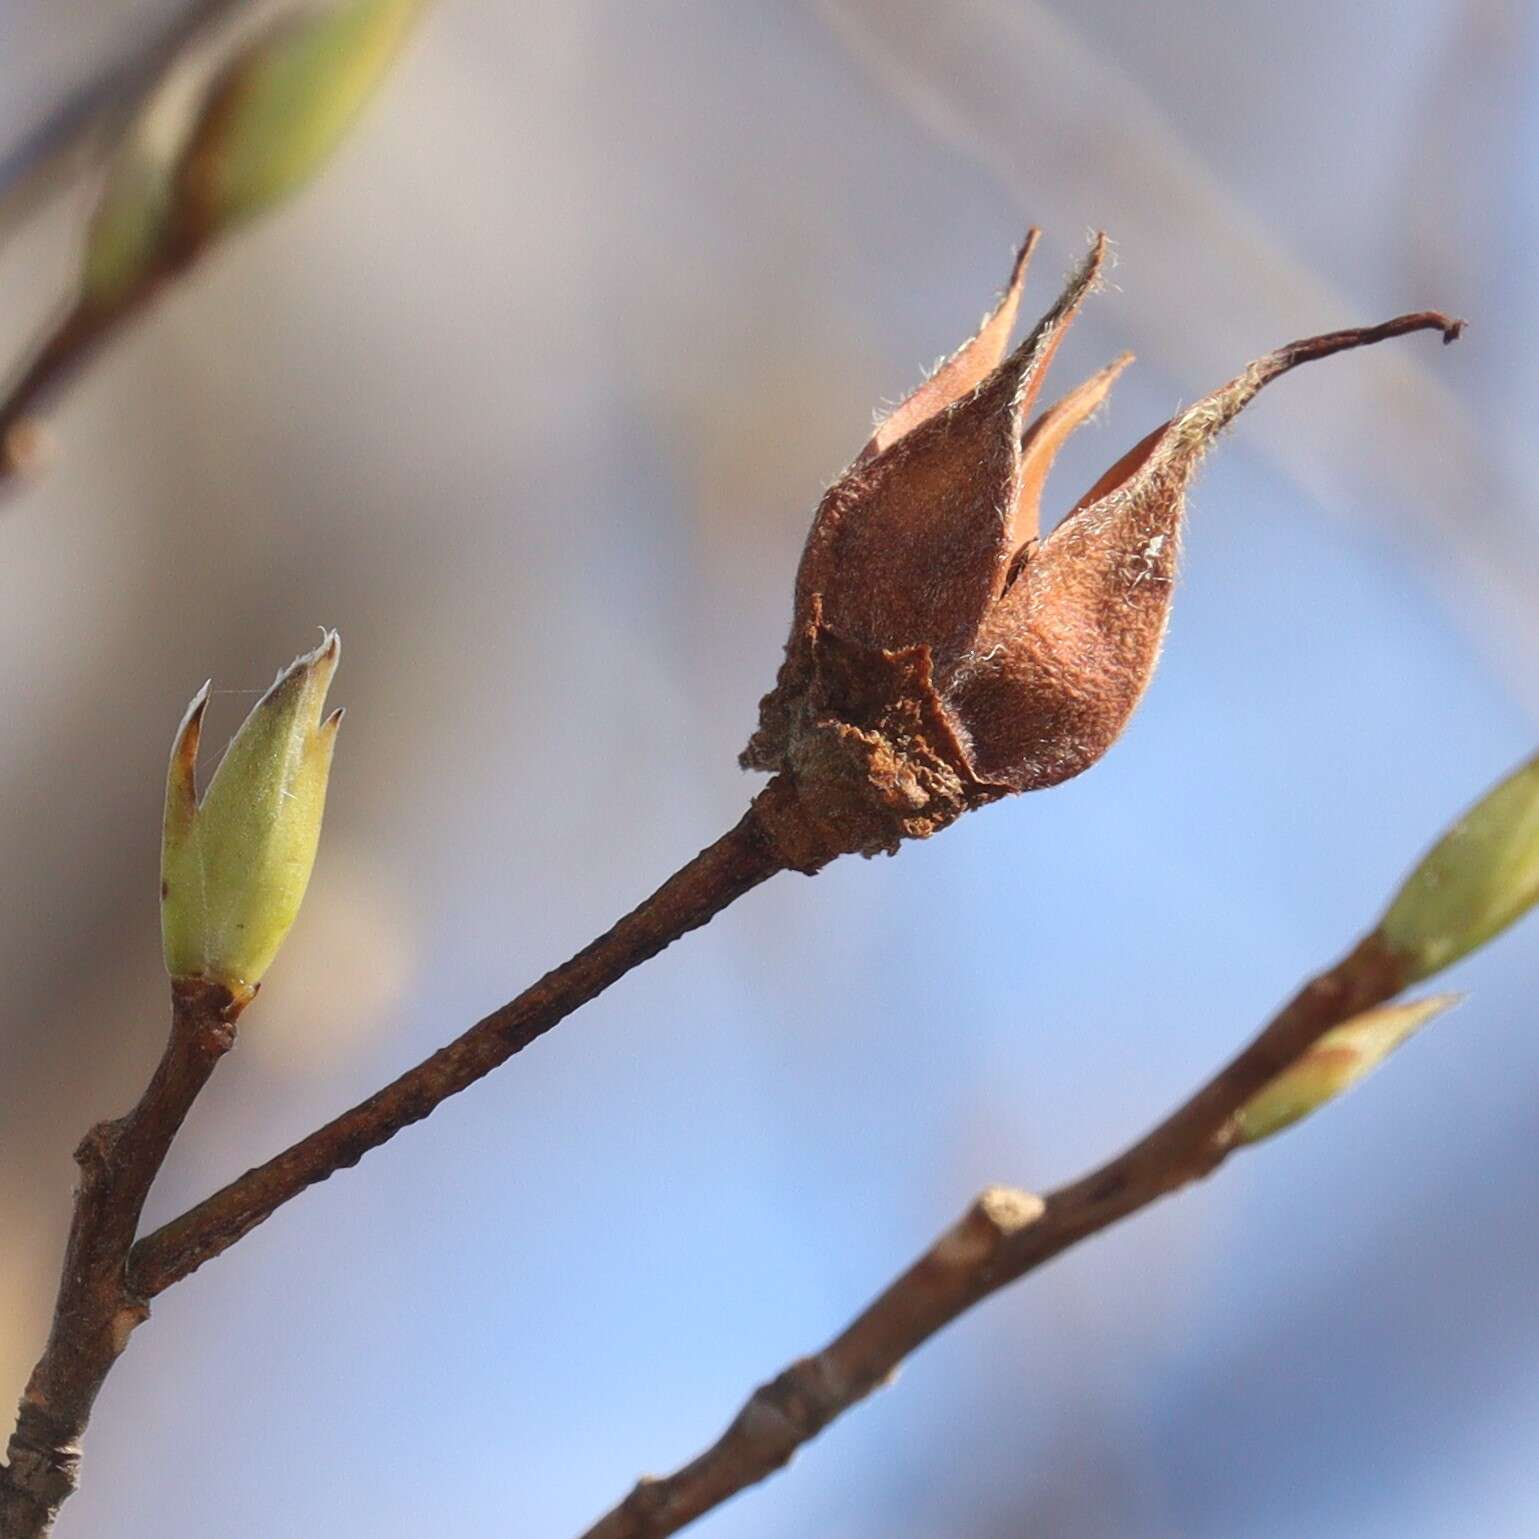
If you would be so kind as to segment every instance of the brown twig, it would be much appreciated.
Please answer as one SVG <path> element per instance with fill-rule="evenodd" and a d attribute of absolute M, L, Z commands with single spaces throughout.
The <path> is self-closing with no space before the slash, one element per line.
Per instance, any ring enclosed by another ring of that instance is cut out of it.
<path fill-rule="evenodd" d="M 142 104 L 177 60 L 228 25 L 236 13 L 251 6 L 253 0 L 198 0 L 184 5 L 176 19 L 135 56 L 101 76 L 63 104 L 0 167 L 0 242 L 49 196 L 73 160 L 94 135 L 105 145 Z M 94 309 L 82 302 L 73 303 L 44 336 L 0 401 L 0 491 L 36 459 L 35 423 L 37 411 L 92 358 L 107 339 L 147 306 L 163 275 L 155 274 L 122 305 Z"/>
<path fill-rule="evenodd" d="M 756 1390 L 714 1446 L 667 1478 L 642 1480 L 623 1501 L 586 1532 L 582 1539 L 662 1539 L 785 1465 L 800 1446 L 886 1381 L 910 1353 L 974 1305 L 1083 1240 L 1216 1168 L 1233 1148 L 1231 1126 L 1236 1111 L 1325 1032 L 1401 991 L 1401 971 L 1377 938 L 1370 937 L 1334 967 L 1310 981 L 1241 1053 L 1144 1138 L 1104 1165 L 1044 1198 L 1004 1188 L 991 1189 L 833 1341 Z"/>
<path fill-rule="evenodd" d="M 191 981 L 174 987 L 171 1033 L 162 1058 L 141 1100 L 126 1116 L 94 1126 L 75 1152 L 80 1174 L 55 1313 L 47 1345 L 27 1385 L 0 1478 L 0 1539 L 35 1539 L 49 1532 L 58 1509 L 77 1486 L 80 1440 L 99 1389 L 135 1327 L 148 1316 L 147 1301 L 129 1285 L 126 1265 L 145 1200 L 177 1131 L 222 1056 L 233 1044 L 239 1005 L 223 986 Z"/>
<path fill-rule="evenodd" d="M 136 295 L 132 303 L 108 309 L 96 309 L 79 302 L 69 307 L 47 332 L 0 401 L 0 493 L 16 477 L 31 469 L 36 459 L 36 425 L 38 413 L 99 350 L 151 298 L 148 286 L 142 296 Z"/>
<path fill-rule="evenodd" d="M 167 286 L 194 268 L 212 245 L 209 231 L 188 227 L 171 231 L 157 260 L 147 266 L 127 290 L 107 301 L 79 294 L 46 329 L 23 366 L 0 395 L 0 494 L 13 479 L 33 467 L 38 415 L 110 341 L 153 307 Z"/>
<path fill-rule="evenodd" d="M 134 1245 L 145 1196 L 187 1111 L 232 1040 L 236 1007 L 226 989 L 195 983 L 179 987 L 171 1043 L 142 1102 L 126 1118 L 95 1127 L 76 1152 L 82 1173 L 59 1296 L 48 1344 L 29 1382 L 0 1477 L 0 1539 L 42 1539 L 77 1482 L 80 1443 L 96 1395 L 135 1327 L 148 1317 L 150 1299 L 227 1248 L 304 1189 L 345 1168 L 502 1063 L 630 971 L 788 865 L 761 819 L 763 796 L 732 830 L 700 853 L 612 929 L 444 1048 L 364 1102 Z"/>
<path fill-rule="evenodd" d="M 775 841 L 765 832 L 757 803 L 731 831 L 704 850 L 608 932 L 394 1082 L 139 1242 L 133 1249 L 129 1276 L 135 1292 L 148 1300 L 229 1247 L 293 1197 L 365 1155 L 516 1054 L 614 982 L 689 931 L 703 925 L 740 896 L 787 866 Z"/>

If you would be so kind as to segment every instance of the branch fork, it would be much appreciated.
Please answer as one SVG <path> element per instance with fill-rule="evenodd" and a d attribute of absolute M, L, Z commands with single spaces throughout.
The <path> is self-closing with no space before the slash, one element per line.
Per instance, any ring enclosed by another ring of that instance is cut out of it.
<path fill-rule="evenodd" d="M 45 1350 L 26 1386 L 0 1478 L 0 1537 L 22 1539 L 48 1533 L 58 1510 L 78 1484 L 81 1439 L 102 1383 L 135 1329 L 149 1317 L 149 1300 L 130 1284 L 128 1259 L 146 1199 L 174 1139 L 192 1105 L 235 1040 L 236 1023 L 244 1004 L 221 985 L 186 980 L 173 986 L 172 1024 L 166 1049 L 143 1097 L 126 1116 L 94 1125 L 74 1153 L 79 1175 L 54 1320 Z"/>

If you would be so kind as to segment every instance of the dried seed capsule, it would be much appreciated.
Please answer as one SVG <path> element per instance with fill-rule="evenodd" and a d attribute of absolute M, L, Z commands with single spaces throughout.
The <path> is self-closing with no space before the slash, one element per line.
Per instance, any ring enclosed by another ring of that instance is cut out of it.
<path fill-rule="evenodd" d="M 1108 246 L 1101 236 L 1057 302 L 1018 349 L 1003 356 L 1036 232 L 1022 248 L 1005 295 L 973 338 L 891 414 L 819 505 L 800 565 L 787 655 L 741 762 L 777 776 L 760 803 L 761 817 L 791 863 L 812 870 L 843 852 L 892 853 L 903 838 L 928 836 L 969 809 L 1013 792 L 1051 786 L 1090 767 L 1117 739 L 1153 674 L 1170 609 L 1186 489 L 1207 446 L 1266 383 L 1305 360 L 1429 327 L 1455 337 L 1459 325 L 1429 312 L 1292 344 L 1253 363 L 1240 376 L 1151 433 L 1109 471 L 1039 545 L 1038 499 L 1053 459 L 1067 436 L 1099 407 L 1129 358 L 1118 360 L 1033 419 L 1047 369 L 1064 334 L 1100 278 Z"/>

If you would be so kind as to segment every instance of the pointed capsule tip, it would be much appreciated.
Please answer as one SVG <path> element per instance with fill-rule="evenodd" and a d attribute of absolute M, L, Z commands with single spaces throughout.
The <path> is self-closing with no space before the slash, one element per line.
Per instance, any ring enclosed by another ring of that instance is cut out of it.
<path fill-rule="evenodd" d="M 1105 231 L 1097 231 L 1093 238 L 1083 264 L 1083 269 L 1087 275 L 1087 281 L 1091 283 L 1097 282 L 1110 254 L 1111 241 Z"/>
<path fill-rule="evenodd" d="M 1056 349 L 1086 298 L 1097 289 L 1108 250 L 1108 238 L 1102 233 L 1097 236 L 1091 248 L 1070 275 L 1059 297 L 1033 330 L 1001 368 L 1013 370 L 1016 378 L 1016 414 L 1019 419 L 1029 416 Z"/>
<path fill-rule="evenodd" d="M 952 407 L 976 390 L 997 367 L 1007 351 L 1023 293 L 1028 265 L 1041 233 L 1034 226 L 1017 249 L 1007 283 L 974 334 L 935 367 L 923 383 L 877 421 L 872 434 L 854 464 L 864 466 L 936 414 Z"/>
<path fill-rule="evenodd" d="M 1257 367 L 1270 379 L 1303 363 L 1421 331 L 1434 330 L 1440 332 L 1445 345 L 1459 339 L 1465 328 L 1465 321 L 1437 311 L 1424 311 L 1404 314 L 1377 325 L 1345 329 L 1285 344 L 1259 362 Z"/>
<path fill-rule="evenodd" d="M 1212 442 L 1265 387 L 1299 365 L 1421 331 L 1441 331 L 1445 343 L 1457 339 L 1464 323 L 1435 310 L 1406 313 L 1374 326 L 1344 329 L 1290 342 L 1256 359 L 1238 376 L 1184 410 L 1139 443 L 1076 506 L 1075 511 L 1119 489 L 1152 465 L 1178 466 L 1183 477 L 1189 477 Z"/>
<path fill-rule="evenodd" d="M 1071 395 L 1097 387 L 1102 398 L 1109 392 L 1110 388 L 1135 360 L 1135 355 L 1131 350 L 1123 352 L 1086 379 Z"/>
<path fill-rule="evenodd" d="M 1098 288 L 1102 280 L 1103 270 L 1111 259 L 1112 245 L 1110 238 L 1105 231 L 1096 231 L 1090 238 L 1089 247 L 1079 270 L 1084 274 L 1088 292 Z"/>
<path fill-rule="evenodd" d="M 1017 250 L 1009 280 L 1006 287 L 1007 293 L 1021 285 L 1028 265 L 1041 239 L 1041 228 L 1033 225 L 1026 233 Z"/>
<path fill-rule="evenodd" d="M 1057 328 L 1071 323 L 1083 301 L 1099 288 L 1111 245 L 1104 232 L 1098 232 L 1087 253 L 1070 275 L 1059 298 L 1022 350 L 1029 348 L 1040 351 L 1045 342 L 1056 348 Z"/>

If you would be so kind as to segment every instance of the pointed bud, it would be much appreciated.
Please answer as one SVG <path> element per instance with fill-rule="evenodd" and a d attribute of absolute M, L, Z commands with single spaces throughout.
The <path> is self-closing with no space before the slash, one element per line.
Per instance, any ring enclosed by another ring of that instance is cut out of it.
<path fill-rule="evenodd" d="M 1446 832 L 1407 879 L 1381 923 L 1378 935 L 1401 963 L 1408 984 L 1433 975 L 1496 936 L 1539 902 L 1539 757 L 1534 758 L 1493 789 Z"/>
<path fill-rule="evenodd" d="M 1207 447 L 1264 385 L 1301 362 L 1423 328 L 1457 336 L 1458 324 L 1429 313 L 1401 317 L 1380 327 L 1313 338 L 1278 350 L 1151 434 L 1109 471 L 1040 545 L 1037 506 L 1051 462 L 1068 435 L 1098 409 L 1129 358 L 1121 358 L 1031 420 L 1048 367 L 1067 329 L 1099 281 L 1109 248 L 1102 235 L 1055 305 L 1013 355 L 1003 354 L 1035 235 L 1024 245 L 1004 297 L 971 340 L 892 413 L 819 505 L 798 572 L 792 630 L 783 665 L 741 762 L 777 776 L 760 802 L 760 819 L 790 864 L 812 870 L 842 852 L 891 853 L 902 839 L 932 834 L 968 809 L 1010 793 L 1054 785 L 1092 765 L 1118 737 L 1152 676 L 1170 608 L 1186 489 Z"/>
<path fill-rule="evenodd" d="M 291 194 L 313 177 L 342 140 L 390 66 L 427 0 L 336 0 L 281 18 L 244 45 L 235 60 L 208 84 L 206 64 L 195 54 L 175 63 L 126 132 L 113 158 L 87 232 L 81 282 L 81 304 L 92 314 L 110 313 L 150 293 L 169 272 L 195 258 L 211 240 Z"/>
<path fill-rule="evenodd" d="M 173 61 L 126 127 L 111 157 L 87 230 L 81 281 L 81 307 L 93 315 L 109 314 L 142 297 L 162 280 L 172 260 L 172 220 L 176 173 L 202 99 L 206 65 L 194 52 Z"/>
<path fill-rule="evenodd" d="M 116 156 L 88 226 L 81 278 L 81 303 L 95 313 L 114 310 L 154 280 L 164 258 L 171 203 L 171 165 L 153 142 L 132 131 Z"/>
<path fill-rule="evenodd" d="M 1248 1144 L 1265 1139 L 1306 1117 L 1362 1080 L 1417 1030 L 1461 1001 L 1461 995 L 1445 994 L 1371 1010 L 1324 1034 L 1288 1069 L 1271 1081 L 1235 1115 L 1232 1142 Z"/>
<path fill-rule="evenodd" d="M 291 196 L 312 179 L 340 145 L 360 112 L 383 80 L 424 7 L 427 0 L 336 0 L 285 16 L 250 43 L 214 83 L 185 153 L 178 180 L 176 217 L 180 242 L 193 250 Z"/>
<path fill-rule="evenodd" d="M 339 655 L 339 636 L 331 631 L 318 649 L 299 658 L 279 676 L 238 730 L 199 804 L 194 774 L 209 685 L 196 694 L 177 733 L 168 774 L 162 849 L 162 929 L 166 966 L 174 979 L 200 978 L 226 985 L 239 1000 L 250 998 L 297 916 L 315 860 L 340 709 L 321 720 L 324 701 Z"/>

